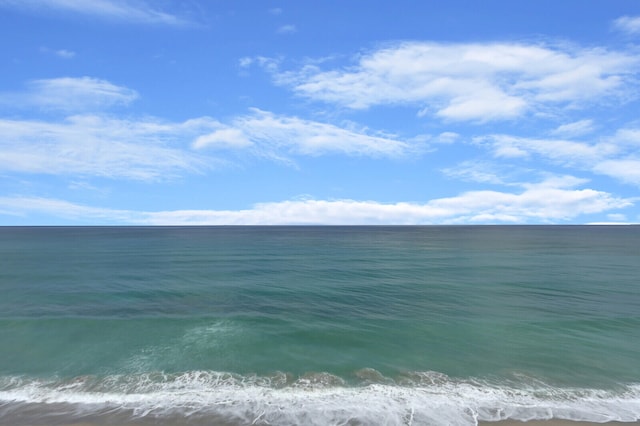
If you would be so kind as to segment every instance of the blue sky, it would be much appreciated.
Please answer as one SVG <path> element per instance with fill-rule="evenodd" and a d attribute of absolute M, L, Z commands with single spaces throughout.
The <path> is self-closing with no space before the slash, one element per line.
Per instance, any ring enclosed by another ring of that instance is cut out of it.
<path fill-rule="evenodd" d="M 565 1 L 342 1 L 0 0 L 0 225 L 407 224 L 639 223 L 640 217 L 640 4 L 637 0 Z"/>

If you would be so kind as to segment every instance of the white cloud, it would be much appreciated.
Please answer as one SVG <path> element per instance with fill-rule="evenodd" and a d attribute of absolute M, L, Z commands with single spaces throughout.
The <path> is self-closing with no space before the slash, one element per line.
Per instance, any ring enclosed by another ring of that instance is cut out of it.
<path fill-rule="evenodd" d="M 512 118 L 520 115 L 526 106 L 526 102 L 522 99 L 508 95 L 497 90 L 488 90 L 485 92 L 476 91 L 466 97 L 464 95 L 453 97 L 448 105 L 435 114 L 443 118 L 463 121 L 466 120 L 477 120 L 486 121 L 498 119 Z"/>
<path fill-rule="evenodd" d="M 128 223 L 133 217 L 132 212 L 125 210 L 121 210 L 92 207 L 57 199 L 34 197 L 0 197 L 0 213 L 9 214 L 17 216 L 25 216 L 31 213 L 41 213 L 67 219 L 77 219 L 84 220 L 90 223 L 101 223 L 105 222 Z"/>
<path fill-rule="evenodd" d="M 280 34 L 292 34 L 297 32 L 297 30 L 296 26 L 291 24 L 287 24 L 287 25 L 280 26 L 277 30 L 277 33 Z"/>
<path fill-rule="evenodd" d="M 284 72 L 271 68 L 277 83 L 292 87 L 299 95 L 355 109 L 362 109 L 377 105 L 407 105 L 419 107 L 419 115 L 434 114 L 444 119 L 482 121 L 514 118 L 530 111 L 557 106 L 578 106 L 583 102 L 619 94 L 627 76 L 637 72 L 640 59 L 635 55 L 598 49 L 581 49 L 565 46 L 548 46 L 528 44 L 484 43 L 443 43 L 409 42 L 387 47 L 359 56 L 354 66 L 323 70 L 316 65 L 308 65 L 299 70 Z"/>
<path fill-rule="evenodd" d="M 76 53 L 72 51 L 64 49 L 60 49 L 53 52 L 55 55 L 61 58 L 68 59 L 75 57 Z"/>
<path fill-rule="evenodd" d="M 450 144 L 455 142 L 459 140 L 461 136 L 457 133 L 453 132 L 446 131 L 448 132 L 443 132 L 438 135 L 435 139 L 435 142 L 440 143 L 446 144 Z"/>
<path fill-rule="evenodd" d="M 257 65 L 269 72 L 277 72 L 277 70 L 280 62 L 276 59 L 271 58 L 262 56 L 257 56 L 253 57 L 243 57 L 238 60 L 239 67 L 245 69 L 253 65 Z"/>
<path fill-rule="evenodd" d="M 189 150 L 204 148 L 234 150 L 243 150 L 251 154 L 293 164 L 288 155 L 319 155 L 331 153 L 371 156 L 400 156 L 416 150 L 420 143 L 401 141 L 389 135 L 371 132 L 366 129 L 347 129 L 330 124 L 277 115 L 254 108 L 251 114 L 237 117 L 227 125 L 206 117 L 179 123 L 168 123 L 154 118 L 121 120 L 96 113 L 71 115 L 60 121 L 16 120 L 0 120 L 0 170 L 28 173 L 74 174 L 147 180 L 162 179 L 165 174 L 174 176 L 181 171 L 194 171 L 204 169 L 204 157 Z M 27 92 L 3 94 L 0 103 L 13 108 L 37 107 L 50 111 L 71 112 L 99 111 L 114 105 L 125 105 L 139 97 L 135 91 L 103 80 L 88 77 L 76 78 L 61 78 L 30 81 Z"/>
<path fill-rule="evenodd" d="M 192 146 L 196 149 L 209 148 L 221 148 L 230 149 L 245 148 L 253 145 L 242 130 L 234 128 L 222 128 L 208 134 L 197 137 Z"/>
<path fill-rule="evenodd" d="M 624 159 L 619 159 L 605 160 L 597 163 L 593 168 L 594 172 L 606 175 L 630 184 L 640 185 L 640 159 L 635 158 L 626 158 Z"/>
<path fill-rule="evenodd" d="M 0 6 L 11 7 L 42 13 L 48 10 L 54 10 L 68 12 L 114 20 L 136 23 L 181 26 L 189 24 L 188 21 L 175 15 L 159 10 L 142 0 L 0 0 Z"/>
<path fill-rule="evenodd" d="M 591 144 L 560 139 L 542 139 L 519 137 L 507 135 L 492 135 L 490 136 L 474 138 L 474 142 L 484 143 L 488 143 L 496 157 L 526 157 L 532 154 L 536 154 L 561 163 L 567 166 L 581 166 L 590 165 L 606 157 L 619 153 L 618 147 L 614 144 L 603 142 Z"/>
<path fill-rule="evenodd" d="M 612 141 L 619 145 L 624 147 L 637 148 L 640 144 L 640 129 L 634 128 L 624 128 L 618 130 L 612 139 Z"/>
<path fill-rule="evenodd" d="M 640 34 L 640 16 L 624 16 L 619 18 L 614 21 L 614 27 L 619 30 L 631 34 Z"/>
<path fill-rule="evenodd" d="M 155 225 L 268 225 L 315 224 L 338 225 L 391 224 L 501 223 L 553 223 L 571 220 L 585 214 L 599 213 L 631 206 L 634 202 L 629 199 L 617 198 L 608 193 L 591 189 L 574 189 L 572 185 L 583 182 L 569 176 L 526 186 L 521 192 L 509 193 L 494 191 L 470 191 L 454 197 L 437 199 L 424 203 L 382 203 L 374 201 L 304 199 L 255 204 L 250 210 L 186 210 L 147 212 L 96 208 L 53 199 L 26 197 L 0 197 L 0 210 L 8 214 L 28 215 L 32 212 L 77 220 L 87 223 L 117 223 Z"/>
<path fill-rule="evenodd" d="M 593 131 L 593 120 L 588 119 L 581 120 L 561 125 L 552 131 L 552 134 L 561 136 L 566 137 L 575 137 L 584 135 L 589 133 Z"/>
<path fill-rule="evenodd" d="M 254 154 L 267 156 L 292 154 L 311 155 L 319 155 L 331 153 L 339 153 L 351 155 L 399 157 L 415 151 L 417 147 L 412 144 L 399 140 L 389 135 L 372 133 L 364 129 L 349 129 L 325 123 L 307 120 L 296 117 L 278 115 L 257 109 L 251 109 L 253 114 L 237 117 L 228 125 L 222 126 L 211 133 L 198 138 L 194 143 L 194 148 L 221 147 L 244 148 L 252 147 Z"/>
<path fill-rule="evenodd" d="M 450 178 L 476 183 L 491 184 L 498 184 L 503 185 L 507 184 L 502 176 L 505 172 L 505 166 L 501 165 L 493 164 L 482 161 L 467 160 L 460 163 L 453 167 L 445 168 L 441 170 L 444 175 Z"/>
<path fill-rule="evenodd" d="M 76 52 L 70 50 L 64 49 L 60 49 L 56 50 L 44 47 L 40 49 L 42 53 L 51 54 L 63 59 L 70 59 L 76 56 Z"/>
<path fill-rule="evenodd" d="M 203 149 L 241 152 L 294 165 L 293 156 L 316 156 L 328 154 L 380 157 L 399 157 L 418 152 L 421 142 L 406 142 L 385 134 L 371 132 L 366 129 L 340 127 L 330 124 L 277 115 L 272 113 L 254 109 L 251 114 L 237 117 L 228 124 L 206 117 L 176 123 L 163 121 L 152 117 L 141 119 L 119 119 L 99 114 L 81 114 L 68 116 L 60 121 L 0 119 L 0 170 L 22 173 L 91 176 L 145 180 L 160 180 L 203 170 L 225 162 L 221 159 L 214 159 L 205 155 Z M 121 93 L 116 91 L 114 96 L 117 100 Z M 112 95 L 108 90 L 105 99 Z"/>
<path fill-rule="evenodd" d="M 625 214 L 616 213 L 612 213 L 607 215 L 607 219 L 614 222 L 627 222 L 628 219 L 627 218 Z"/>
<path fill-rule="evenodd" d="M 188 144 L 194 137 L 210 131 L 218 123 L 210 119 L 191 120 L 180 123 L 172 123 L 150 120 L 132 121 L 116 119 L 93 115 L 76 115 L 55 123 L 32 120 L 0 120 L 0 171 L 27 173 L 96 176 L 145 180 L 155 180 L 171 178 L 184 172 L 196 172 L 209 166 L 203 157 L 189 152 Z"/>
<path fill-rule="evenodd" d="M 627 184 L 640 185 L 640 160 L 638 156 L 638 146 L 640 146 L 640 129 L 619 129 L 612 137 L 603 138 L 596 143 L 577 142 L 560 139 L 541 139 L 518 137 L 507 135 L 494 135 L 474 138 L 474 142 L 486 145 L 492 150 L 495 157 L 510 158 L 524 158 L 536 155 L 545 158 L 565 167 L 576 168 L 611 177 Z"/>
<path fill-rule="evenodd" d="M 254 61 L 253 58 L 249 57 L 243 57 L 239 59 L 238 64 L 240 68 L 246 68 L 250 66 L 251 66 Z"/>
<path fill-rule="evenodd" d="M 89 77 L 63 77 L 59 78 L 34 80 L 27 82 L 27 91 L 22 93 L 8 93 L 0 94 L 0 104 L 8 105 L 14 107 L 37 107 L 50 110 L 59 110 L 65 112 L 101 110 L 116 105 L 126 105 L 138 98 L 137 92 L 131 89 L 113 84 L 108 81 Z"/>
<path fill-rule="evenodd" d="M 498 158 L 523 158 L 529 156 L 529 152 L 511 144 L 500 143 L 495 145 L 494 150 L 494 156 Z"/>

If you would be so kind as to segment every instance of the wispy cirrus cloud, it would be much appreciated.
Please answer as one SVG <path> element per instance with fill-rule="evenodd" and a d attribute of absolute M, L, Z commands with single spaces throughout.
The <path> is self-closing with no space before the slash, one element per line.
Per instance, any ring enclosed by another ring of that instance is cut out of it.
<path fill-rule="evenodd" d="M 252 109 L 250 114 L 234 117 L 227 124 L 206 116 L 179 122 L 172 122 L 152 117 L 121 119 L 100 112 L 68 115 L 60 119 L 0 119 L 0 171 L 30 174 L 42 174 L 76 176 L 92 176 L 149 181 L 170 179 L 188 173 L 197 173 L 211 167 L 226 164 L 238 158 L 232 155 L 240 151 L 249 155 L 294 164 L 296 157 L 332 154 L 379 157 L 398 157 L 418 152 L 420 144 L 407 142 L 390 135 L 354 126 L 343 127 Z M 84 78 L 70 79 L 39 80 L 30 84 L 33 90 L 15 100 L 23 106 L 40 106 L 62 111 L 101 109 L 108 105 L 127 102 L 136 98 L 138 93 L 102 80 Z M 214 159 L 208 153 L 213 151 L 218 156 Z"/>
<path fill-rule="evenodd" d="M 578 166 L 582 164 L 589 164 L 619 152 L 618 148 L 614 143 L 602 142 L 592 144 L 562 139 L 529 138 L 501 134 L 475 138 L 474 142 L 488 144 L 495 157 L 507 158 L 526 157 L 536 154 L 552 160 L 556 160 L 564 163 L 568 166 Z"/>
<path fill-rule="evenodd" d="M 448 178 L 467 182 L 496 185 L 509 185 L 509 181 L 514 181 L 514 179 L 507 179 L 506 176 L 511 176 L 519 173 L 505 164 L 492 162 L 484 160 L 464 160 L 454 166 L 441 169 L 441 172 Z"/>
<path fill-rule="evenodd" d="M 121 179 L 148 180 L 161 180 L 199 171 L 211 166 L 214 160 L 192 152 L 189 145 L 194 138 L 211 131 L 220 124 L 211 118 L 201 118 L 177 123 L 151 117 L 123 119 L 107 115 L 103 111 L 115 106 L 126 106 L 138 98 L 137 91 L 104 80 L 90 77 L 63 77 L 28 81 L 25 92 L 0 93 L 0 106 L 13 111 L 27 109 L 31 111 L 39 110 L 57 113 L 52 115 L 46 114 L 44 119 L 0 119 L 0 171 L 21 173 L 78 176 L 95 176 Z"/>
<path fill-rule="evenodd" d="M 152 119 L 140 120 L 125 120 L 96 115 L 75 115 L 58 122 L 0 119 L 0 171 L 34 174 L 49 174 L 79 176 L 93 176 L 151 181 L 169 179 L 186 172 L 191 173 L 200 171 L 211 166 L 210 160 L 189 151 L 188 144 L 196 137 L 211 130 L 218 122 L 205 118 L 176 123 Z"/>
<path fill-rule="evenodd" d="M 190 25 L 190 21 L 171 13 L 160 10 L 143 0 L 0 0 L 0 7 L 7 7 L 19 9 L 34 13 L 46 13 L 50 11 L 64 12 L 96 17 L 104 19 L 143 24 L 156 24 L 176 26 Z"/>
<path fill-rule="evenodd" d="M 587 171 L 598 174 L 609 176 L 626 184 L 640 185 L 640 157 L 637 152 L 640 145 L 640 130 L 633 128 L 622 128 L 609 137 L 602 137 L 596 142 L 588 142 L 560 139 L 531 138 L 500 134 L 473 138 L 474 142 L 488 148 L 496 158 L 520 158 L 525 159 L 536 156 L 568 168 Z M 584 125 L 580 123 L 575 126 L 580 128 Z"/>
<path fill-rule="evenodd" d="M 139 97 L 136 91 L 123 86 L 119 86 L 105 80 L 89 77 L 64 77 L 60 78 L 31 80 L 27 83 L 25 92 L 0 93 L 0 106 L 8 106 L 12 108 L 30 108 L 34 107 L 46 110 L 54 110 L 66 113 L 73 112 L 79 112 L 96 111 L 118 105 L 128 105 Z"/>
<path fill-rule="evenodd" d="M 628 77 L 637 74 L 640 60 L 636 54 L 595 48 L 585 49 L 564 45 L 558 46 L 518 43 L 458 43 L 407 42 L 388 46 L 357 56 L 353 65 L 332 68 L 311 64 L 296 70 L 282 71 L 269 62 L 276 83 L 289 87 L 298 95 L 354 109 L 363 109 L 378 105 L 403 105 L 416 107 L 419 115 L 437 117 L 449 120 L 482 122 L 520 117 L 526 113 L 556 107 L 579 107 L 584 103 L 600 101 L 602 97 L 620 95 Z"/>
<path fill-rule="evenodd" d="M 562 176 L 534 184 L 523 185 L 518 192 L 480 191 L 469 191 L 453 197 L 436 199 L 423 203 L 382 203 L 374 201 L 308 199 L 261 203 L 244 210 L 182 210 L 149 212 L 98 208 L 56 199 L 32 197 L 0 197 L 0 209 L 4 214 L 27 215 L 35 213 L 95 224 L 194 225 L 289 225 L 322 224 L 326 225 L 403 224 L 510 223 L 546 223 L 571 220 L 579 216 L 621 209 L 633 205 L 634 200 L 616 197 L 606 192 L 589 189 L 577 189 L 585 181 L 568 176 Z"/>
<path fill-rule="evenodd" d="M 59 113 L 42 119 L 0 119 L 0 170 L 25 173 L 93 176 L 142 180 L 158 180 L 203 170 L 214 164 L 229 163 L 219 157 L 214 160 L 202 149 L 215 150 L 219 155 L 242 151 L 250 155 L 295 164 L 293 157 L 332 154 L 399 157 L 417 151 L 418 143 L 410 143 L 384 133 L 358 127 L 351 123 L 344 127 L 254 109 L 248 114 L 237 116 L 225 124 L 209 117 L 201 117 L 176 123 L 152 117 L 122 119 L 103 113 L 110 107 L 128 104 L 139 97 L 136 91 L 104 80 L 89 77 L 73 78 L 60 78 L 29 81 L 24 93 L 0 93 L 0 105 L 12 110 L 40 108 L 45 111 Z"/>
<path fill-rule="evenodd" d="M 351 123 L 342 126 L 273 113 L 254 108 L 247 114 L 234 117 L 224 124 L 207 116 L 190 120 L 183 123 L 169 123 L 157 118 L 119 119 L 104 115 L 104 110 L 114 106 L 126 106 L 138 98 L 137 91 L 104 80 L 90 77 L 29 80 L 26 91 L 19 93 L 0 93 L 0 105 L 10 109 L 34 108 L 66 114 L 63 120 L 0 120 L 0 147 L 8 158 L 14 158 L 13 170 L 38 170 L 47 157 L 58 158 L 57 149 L 71 153 L 58 163 L 65 166 L 49 168 L 50 172 L 57 170 L 75 170 L 85 172 L 80 161 L 70 168 L 73 158 L 81 157 L 99 146 L 105 157 L 105 164 L 118 149 L 128 151 L 139 148 L 142 156 L 143 148 L 159 149 L 158 143 L 170 139 L 180 146 L 181 154 L 174 152 L 171 158 L 194 158 L 198 155 L 192 150 L 242 150 L 252 155 L 291 162 L 291 156 L 315 156 L 334 153 L 338 154 L 375 157 L 399 157 L 419 151 L 420 142 L 409 142 L 387 133 L 374 131 Z M 125 176 L 127 172 L 110 168 L 114 176 Z M 93 166 L 99 175 L 107 175 L 98 164 L 94 162 Z M 44 151 L 46 155 L 40 158 L 36 153 Z M 200 126 L 188 125 L 199 122 Z"/>
<path fill-rule="evenodd" d="M 592 132 L 594 128 L 594 124 L 592 120 L 588 119 L 584 119 L 573 122 L 564 124 L 559 126 L 551 132 L 552 134 L 564 137 L 574 137 L 581 136 L 588 133 Z"/>
<path fill-rule="evenodd" d="M 134 216 L 131 211 L 105 208 L 93 207 L 58 199 L 39 197 L 0 197 L 0 214 L 16 216 L 26 216 L 33 213 L 49 215 L 58 218 L 86 221 L 85 223 L 129 223 Z"/>
<path fill-rule="evenodd" d="M 332 124 L 303 119 L 293 116 L 279 115 L 253 108 L 250 114 L 233 118 L 229 123 L 209 134 L 201 136 L 195 140 L 193 146 L 197 149 L 233 148 L 250 149 L 256 154 L 264 156 L 305 155 L 319 155 L 333 153 L 377 157 L 383 156 L 398 157 L 417 151 L 417 145 L 399 139 L 393 135 L 373 132 L 365 128 L 350 128 L 340 127 Z"/>

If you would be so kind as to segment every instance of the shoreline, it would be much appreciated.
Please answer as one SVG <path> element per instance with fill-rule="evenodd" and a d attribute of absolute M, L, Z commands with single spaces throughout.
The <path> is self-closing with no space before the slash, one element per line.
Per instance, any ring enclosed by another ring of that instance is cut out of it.
<path fill-rule="evenodd" d="M 275 425 L 279 424 L 260 421 L 257 417 L 251 424 L 239 419 L 232 420 L 224 417 L 219 417 L 215 415 L 202 417 L 197 419 L 182 417 L 163 418 L 151 417 L 133 418 L 124 413 L 109 415 L 89 415 L 74 419 L 62 417 L 45 419 L 34 417 L 28 419 L 19 415 L 13 419 L 10 417 L 0 420 L 0 424 L 9 424 L 19 426 L 150 426 L 245 426 L 249 424 L 261 425 L 265 426 L 271 424 Z M 477 426 L 604 426 L 640 426 L 640 420 L 627 422 L 621 421 L 610 421 L 598 422 L 577 420 L 555 419 L 546 420 L 536 419 L 525 421 L 510 419 L 491 421 L 478 421 Z M 375 426 L 375 423 L 354 423 L 358 424 Z"/>
<path fill-rule="evenodd" d="M 561 419 L 538 420 L 522 421 L 508 419 L 510 420 L 501 420 L 493 422 L 487 421 L 479 421 L 477 426 L 554 426 L 599 426 L 603 425 L 620 426 L 640 426 L 640 420 L 638 420 L 631 422 L 609 421 L 601 423 L 597 422 L 565 420 Z"/>
<path fill-rule="evenodd" d="M 599 423 L 600 422 L 579 421 L 556 419 L 522 421 L 510 420 L 486 421 L 479 421 L 477 426 L 601 426 L 605 425 L 614 426 L 640 426 L 640 420 L 632 422 L 626 422 L 614 421 Z M 156 421 L 149 423 L 144 421 L 119 424 L 112 423 L 76 422 L 72 423 L 55 423 L 59 426 L 103 426 L 107 424 L 110 426 L 145 426 L 149 424 L 169 426 L 183 426 L 200 424 L 187 421 L 181 422 L 173 420 L 166 423 Z M 240 424 L 228 423 L 213 423 L 219 426 L 241 426 Z"/>

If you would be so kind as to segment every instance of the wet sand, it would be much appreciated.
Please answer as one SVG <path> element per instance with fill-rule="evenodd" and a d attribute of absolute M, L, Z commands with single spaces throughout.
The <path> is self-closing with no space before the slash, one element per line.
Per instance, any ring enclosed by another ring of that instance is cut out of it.
<path fill-rule="evenodd" d="M 640 421 L 630 422 L 609 422 L 603 423 L 563 420 L 534 420 L 525 422 L 514 420 L 504 420 L 495 422 L 479 422 L 479 426 L 602 426 L 606 425 L 611 426 L 640 426 Z M 109 426 L 151 425 L 180 426 L 190 426 L 198 424 L 186 421 L 184 423 L 180 422 L 163 423 L 156 420 L 151 422 L 134 422 L 121 425 L 113 423 L 108 423 Z M 104 426 L 104 423 L 99 423 L 77 422 L 79 423 L 60 424 L 56 423 L 57 426 Z M 217 426 L 230 426 L 231 424 L 223 422 L 221 423 L 213 423 L 207 422 L 206 425 Z M 234 424 L 232 426 L 239 426 Z"/>
<path fill-rule="evenodd" d="M 495 422 L 479 422 L 479 426 L 601 426 L 605 425 L 616 426 L 640 426 L 640 421 L 632 422 L 612 422 L 600 423 L 579 421 L 559 420 L 551 419 L 553 420 L 534 420 L 525 422 L 514 420 L 507 420 Z"/>

